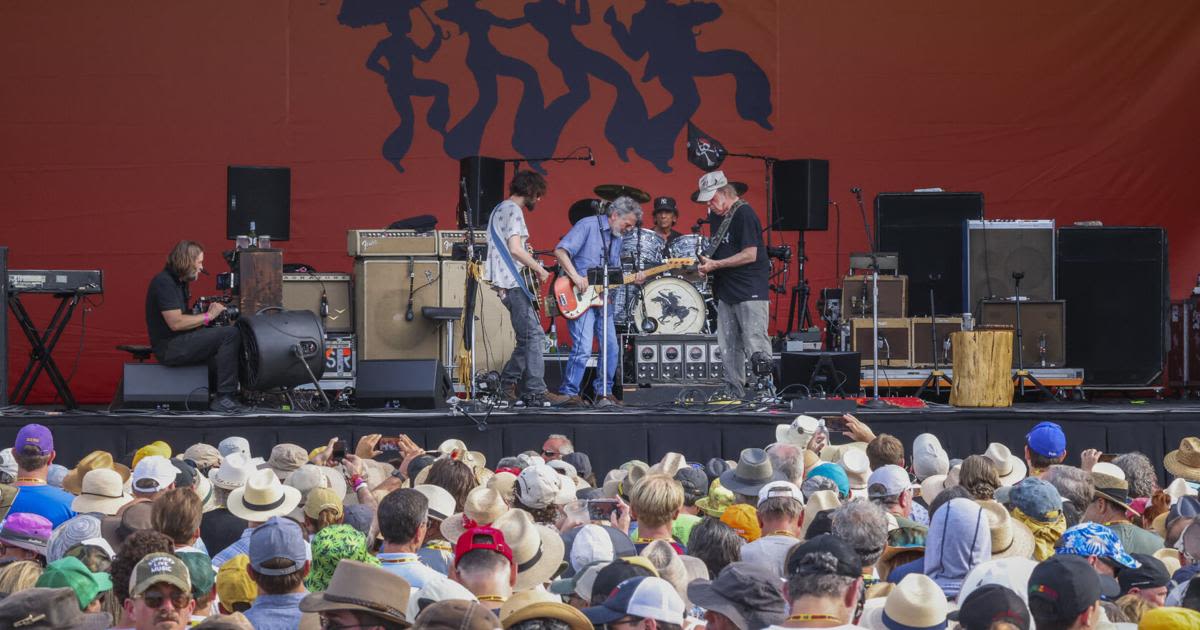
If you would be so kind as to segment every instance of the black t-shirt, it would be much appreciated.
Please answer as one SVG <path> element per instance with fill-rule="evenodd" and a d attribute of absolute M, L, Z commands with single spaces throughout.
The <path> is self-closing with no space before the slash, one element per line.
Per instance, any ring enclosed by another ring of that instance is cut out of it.
<path fill-rule="evenodd" d="M 719 270 L 712 274 L 715 294 L 718 300 L 731 304 L 754 300 L 767 300 L 769 296 L 769 261 L 763 240 L 761 224 L 750 204 L 742 204 L 736 211 L 727 232 L 711 258 L 717 260 L 728 258 L 748 247 L 757 247 L 756 261 L 746 265 Z M 725 217 L 709 212 L 710 236 L 715 235 Z"/>
<path fill-rule="evenodd" d="M 159 354 L 165 341 L 180 333 L 171 331 L 162 315 L 162 311 L 176 309 L 186 313 L 188 309 L 189 295 L 187 283 L 179 280 L 171 271 L 164 269 L 151 280 L 148 288 L 145 305 L 146 325 L 151 346 L 155 353 Z"/>

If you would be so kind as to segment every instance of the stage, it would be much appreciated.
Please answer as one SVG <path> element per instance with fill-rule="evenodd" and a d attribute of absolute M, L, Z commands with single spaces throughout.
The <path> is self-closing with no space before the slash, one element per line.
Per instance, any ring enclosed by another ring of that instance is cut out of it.
<path fill-rule="evenodd" d="M 230 434 L 247 437 L 255 453 L 265 457 L 276 443 L 291 442 L 310 448 L 326 443 L 333 436 L 354 440 L 365 433 L 406 434 L 431 449 L 446 438 L 460 438 L 495 462 L 501 455 L 539 448 L 547 435 L 560 432 L 572 438 L 578 450 L 588 453 L 596 470 L 602 472 L 632 458 L 653 462 L 670 450 L 685 453 L 690 461 L 719 456 L 734 460 L 742 448 L 772 443 L 776 424 L 789 422 L 794 414 L 788 411 L 743 407 L 680 408 L 662 406 L 595 411 L 493 411 L 482 429 L 470 418 L 449 411 L 346 411 L 322 413 L 268 412 L 234 416 L 183 413 L 74 411 L 64 412 L 9 407 L 0 416 L 0 443 L 11 443 L 20 426 L 36 421 L 54 429 L 59 463 L 69 466 L 93 449 L 104 449 L 127 461 L 135 449 L 154 440 L 166 440 L 177 453 L 196 441 L 214 444 Z M 1056 402 L 1024 403 L 1001 409 L 960 409 L 937 404 L 923 409 L 861 410 L 855 413 L 877 432 L 894 434 L 909 447 L 919 432 L 936 433 L 953 458 L 983 452 L 990 441 L 1002 442 L 1019 454 L 1025 433 L 1040 420 L 1060 422 L 1068 437 L 1068 463 L 1078 465 L 1078 453 L 1087 447 L 1116 452 L 1141 451 L 1160 467 L 1164 453 L 1177 448 L 1182 437 L 1200 435 L 1200 403 L 1188 401 L 1107 400 L 1091 404 Z M 486 414 L 471 414 L 482 422 Z"/>

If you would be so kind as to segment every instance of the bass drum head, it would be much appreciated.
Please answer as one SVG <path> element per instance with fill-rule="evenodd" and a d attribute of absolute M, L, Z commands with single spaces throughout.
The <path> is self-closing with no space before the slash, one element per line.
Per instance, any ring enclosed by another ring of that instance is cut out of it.
<path fill-rule="evenodd" d="M 683 279 L 671 277 L 661 277 L 646 283 L 642 289 L 645 314 L 657 322 L 657 328 L 653 334 L 683 334 L 700 333 L 704 331 L 707 313 L 705 301 L 698 290 Z M 643 330 L 643 308 L 635 308 L 633 314 L 639 330 Z"/>

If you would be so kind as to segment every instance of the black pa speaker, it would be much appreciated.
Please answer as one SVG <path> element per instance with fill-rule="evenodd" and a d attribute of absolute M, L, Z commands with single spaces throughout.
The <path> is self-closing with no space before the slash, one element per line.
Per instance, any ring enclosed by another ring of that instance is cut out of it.
<path fill-rule="evenodd" d="M 0 407 L 8 406 L 8 389 L 9 385 L 8 372 L 8 341 L 7 337 L 8 323 L 8 283 L 7 264 L 8 248 L 0 245 Z"/>
<path fill-rule="evenodd" d="M 171 367 L 155 363 L 125 363 L 123 369 L 123 375 L 121 383 L 121 396 L 124 408 L 167 408 L 177 410 L 206 411 L 209 404 L 209 366 L 204 364 Z"/>
<path fill-rule="evenodd" d="M 1071 367 L 1084 368 L 1085 386 L 1149 386 L 1161 381 L 1169 337 L 1167 333 L 1169 300 L 1166 232 L 1159 227 L 1063 227 L 1058 230 L 1058 256 L 1057 281 L 1059 298 L 1066 301 L 1066 355 Z"/>
<path fill-rule="evenodd" d="M 466 200 L 462 199 L 461 189 L 459 193 L 458 216 L 460 217 L 459 228 L 465 230 L 468 226 L 463 223 L 464 216 L 475 229 L 485 229 L 492 211 L 505 197 L 505 162 L 499 159 L 479 156 L 471 156 L 460 160 L 460 179 L 466 182 Z M 464 209 L 464 203 L 469 203 L 470 211 Z"/>
<path fill-rule="evenodd" d="M 1016 286 L 1012 276 L 1015 271 L 1024 274 L 1020 284 L 1020 296 L 1031 300 L 1048 301 L 1055 299 L 1055 225 L 1053 220 L 993 220 L 989 221 L 969 221 L 965 233 L 966 242 L 965 275 L 968 287 L 967 300 L 963 305 L 964 312 L 980 312 L 982 301 L 1009 299 L 1016 297 Z"/>
<path fill-rule="evenodd" d="M 227 166 L 227 239 L 234 240 L 240 235 L 249 235 L 251 222 L 255 223 L 254 234 L 270 236 L 273 241 L 287 241 L 290 237 L 290 216 L 291 170 L 285 167 L 231 166 Z"/>
<path fill-rule="evenodd" d="M 875 200 L 875 220 L 877 251 L 899 253 L 899 273 L 909 276 L 908 314 L 915 317 L 930 316 L 929 299 L 931 284 L 935 286 L 936 301 L 940 310 L 957 311 L 963 302 L 963 230 L 965 221 L 983 219 L 983 194 L 978 192 L 944 193 L 879 193 Z M 935 283 L 930 280 L 930 274 L 939 274 L 942 278 Z"/>
<path fill-rule="evenodd" d="M 411 359 L 407 360 L 361 360 L 357 368 L 355 397 L 358 406 L 363 408 L 396 407 L 411 409 L 427 409 L 444 408 L 452 390 L 452 384 L 442 362 L 432 359 Z"/>
<path fill-rule="evenodd" d="M 820 159 L 794 159 L 775 161 L 772 166 L 772 177 L 773 195 L 771 223 L 772 229 L 786 231 L 809 230 L 828 230 L 829 178 L 829 161 Z"/>

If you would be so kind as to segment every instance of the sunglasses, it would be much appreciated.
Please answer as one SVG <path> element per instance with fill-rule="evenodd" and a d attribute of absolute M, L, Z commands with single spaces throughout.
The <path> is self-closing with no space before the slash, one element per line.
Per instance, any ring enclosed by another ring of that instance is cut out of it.
<path fill-rule="evenodd" d="M 180 609 L 186 607 L 191 600 L 191 594 L 178 591 L 169 595 L 165 594 L 160 591 L 150 591 L 142 594 L 141 598 L 147 607 L 154 609 L 160 608 L 166 600 L 170 599 L 175 609 Z"/>
<path fill-rule="evenodd" d="M 551 456 L 560 455 L 560 453 L 555 451 L 545 450 L 543 450 L 542 453 L 543 456 Z"/>

